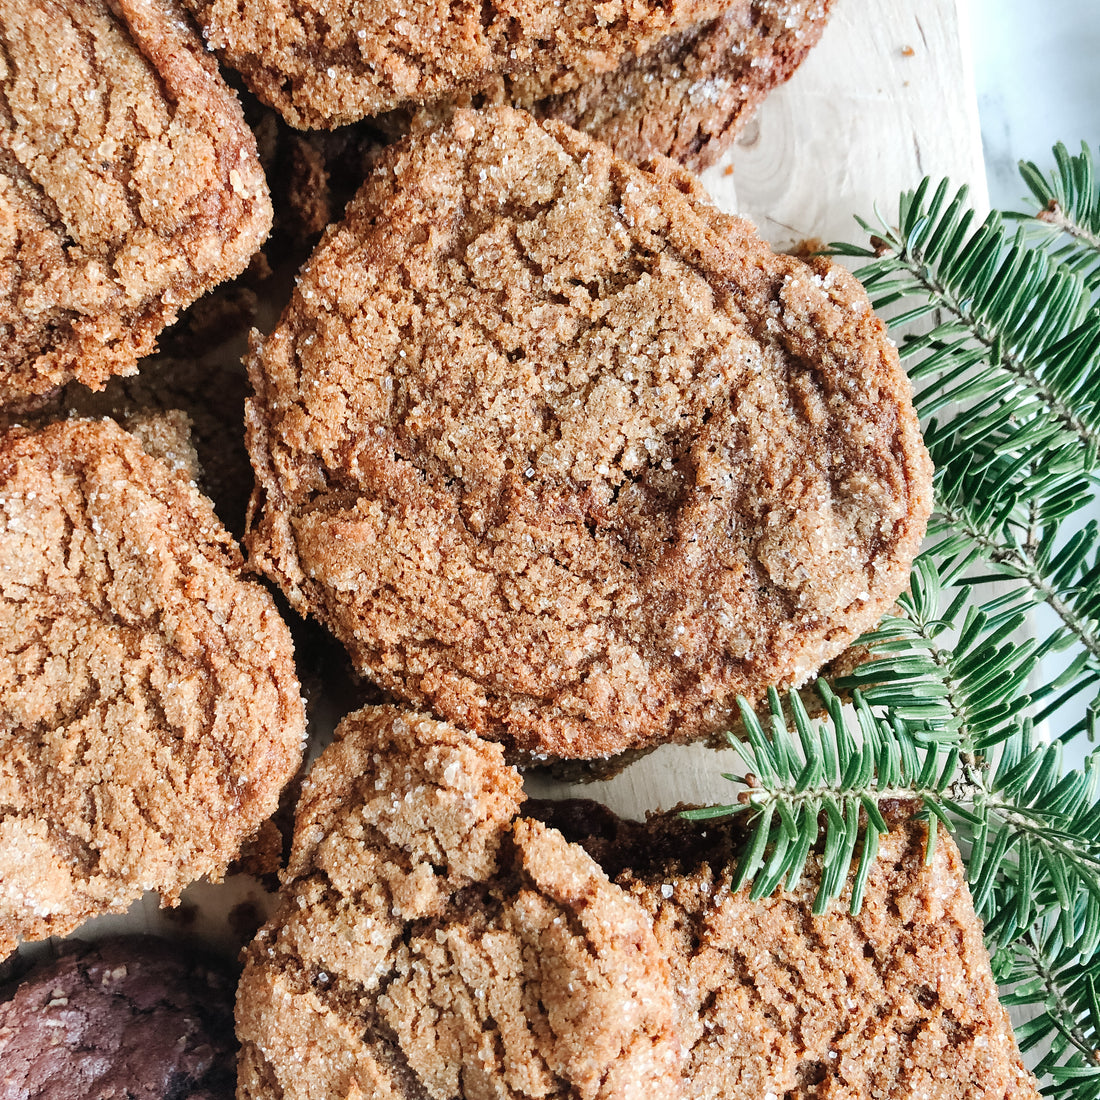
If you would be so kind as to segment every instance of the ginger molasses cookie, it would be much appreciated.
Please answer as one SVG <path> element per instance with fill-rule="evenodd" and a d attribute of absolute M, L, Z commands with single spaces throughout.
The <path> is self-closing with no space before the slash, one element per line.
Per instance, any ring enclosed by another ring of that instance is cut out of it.
<path fill-rule="evenodd" d="M 304 716 L 289 634 L 267 590 L 242 578 L 238 549 L 190 481 L 150 455 L 113 421 L 71 420 L 36 431 L 14 428 L 0 436 L 0 955 L 9 953 L 20 940 L 65 933 L 93 914 L 122 911 L 145 890 L 156 889 L 169 904 L 194 878 L 220 875 L 250 834 L 269 816 L 301 756 Z"/>
<path fill-rule="evenodd" d="M 235 1092 L 237 1046 L 233 1032 L 234 968 L 204 953 L 146 936 L 117 937 L 94 944 L 66 942 L 59 958 L 34 967 L 7 1001 L 0 1000 L 0 1100 L 21 1100 L 31 1097 L 54 1100 L 124 1097 L 135 1100 L 231 1100 Z"/>
<path fill-rule="evenodd" d="M 397 5 L 350 6 L 330 0 L 304 5 L 295 0 L 185 0 L 203 27 L 205 37 L 244 78 L 253 92 L 298 127 L 334 127 L 371 116 L 478 101 L 509 104 L 568 121 L 610 143 L 621 156 L 640 157 L 663 153 L 700 168 L 714 160 L 770 89 L 786 80 L 821 35 L 831 0 L 680 0 L 672 4 L 647 2 L 609 7 L 581 0 L 547 6 L 501 2 L 488 6 L 407 2 Z"/>
<path fill-rule="evenodd" d="M 492 5 L 452 4 L 442 6 L 423 0 L 403 0 L 402 4 L 349 5 L 338 0 L 318 0 L 308 5 L 296 0 L 184 0 L 202 27 L 205 40 L 242 74 L 251 91 L 300 128 L 332 127 L 402 107 L 439 101 L 460 92 L 474 92 L 504 74 L 528 75 L 545 94 L 614 68 L 625 56 L 646 51 L 663 38 L 720 15 L 729 0 L 683 0 L 667 5 L 650 0 L 603 9 L 589 0 L 572 0 L 556 5 L 536 5 L 500 0 Z"/>
<path fill-rule="evenodd" d="M 237 1030 L 242 1043 L 238 1096 L 252 1098 L 425 1097 L 576 1098 L 682 1098 L 681 1045 L 672 1028 L 676 1011 L 666 963 L 657 952 L 649 918 L 627 894 L 611 884 L 584 850 L 535 820 L 515 819 L 523 797 L 517 772 L 504 764 L 500 747 L 424 715 L 389 706 L 364 709 L 346 718 L 304 784 L 281 907 L 248 949 L 237 1004 Z"/>
<path fill-rule="evenodd" d="M 799 684 L 879 618 L 905 586 L 929 513 L 931 470 L 896 353 L 857 282 L 839 266 L 772 254 L 747 223 L 710 207 L 694 179 L 663 160 L 641 171 L 566 126 L 499 109 L 458 113 L 448 128 L 418 134 L 389 152 L 308 262 L 278 326 L 249 357 L 256 395 L 246 409 L 249 445 L 258 480 L 249 545 L 254 562 L 279 583 L 297 609 L 316 615 L 345 643 L 359 669 L 399 696 L 523 751 L 590 758 L 648 744 L 703 737 L 727 726 L 738 695 L 756 699 L 768 685 Z"/>
<path fill-rule="evenodd" d="M 997 995 L 957 849 L 945 834 L 926 863 L 924 826 L 895 813 L 870 873 L 861 912 L 853 916 L 844 895 L 818 917 L 811 910 L 822 867 L 813 854 L 800 883 L 757 901 L 732 885 L 742 836 L 736 823 L 687 824 L 674 814 L 656 815 L 645 825 L 620 820 L 594 802 L 522 802 L 516 771 L 503 765 L 501 750 L 446 723 L 388 706 L 361 710 L 347 719 L 305 786 L 281 908 L 249 948 L 236 1011 L 242 1047 L 238 1095 L 256 1100 L 358 1096 L 472 1098 L 681 1096 L 686 1100 L 755 1100 L 770 1095 L 800 1100 L 831 1096 L 1005 1100 L 1038 1100 Z"/>
<path fill-rule="evenodd" d="M 184 307 L 214 285 L 241 272 L 268 232 L 272 213 L 254 142 L 235 97 L 172 0 L 58 0 L 0 0 L 0 91 L 0 380 L 0 401 L 21 393 L 42 393 L 73 378 L 98 387 L 112 374 L 132 373 L 138 359 L 152 351 L 158 333 Z"/>
<path fill-rule="evenodd" d="M 697 172 L 713 164 L 738 135 L 772 89 L 789 79 L 823 32 L 832 0 L 738 0 L 727 5 L 718 17 L 666 37 L 646 52 L 626 55 L 614 69 L 584 81 L 572 89 L 548 94 L 536 83 L 529 88 L 523 78 L 508 81 L 507 99 L 541 117 L 558 119 L 609 144 L 617 155 L 638 162 L 663 153 Z"/>
<path fill-rule="evenodd" d="M 818 917 L 811 910 L 820 877 L 820 859 L 813 855 L 799 886 L 753 901 L 747 889 L 732 890 L 735 862 L 744 839 L 736 823 L 689 824 L 675 814 L 653 815 L 645 825 L 621 820 L 596 803 L 574 800 L 563 803 L 527 803 L 524 811 L 559 829 L 569 841 L 583 845 L 617 884 L 653 917 L 655 937 L 669 962 L 679 1010 L 678 1029 L 687 1050 L 683 1071 L 692 1097 L 749 1100 L 770 1095 L 796 1100 L 826 1097 L 938 1098 L 942 1100 L 1038 1100 L 1037 1084 L 1025 1069 L 1005 1009 L 1001 1006 L 958 850 L 949 835 L 940 831 L 931 862 L 925 861 L 926 827 L 895 813 L 869 876 L 860 913 L 850 914 L 847 892 Z"/>

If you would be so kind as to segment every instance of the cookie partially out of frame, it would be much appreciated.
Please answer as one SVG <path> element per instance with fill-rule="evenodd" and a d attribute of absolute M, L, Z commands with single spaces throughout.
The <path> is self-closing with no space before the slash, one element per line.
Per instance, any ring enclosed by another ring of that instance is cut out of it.
<path fill-rule="evenodd" d="M 558 1100 L 678 1100 L 683 1097 L 674 995 L 646 913 L 600 871 L 588 854 L 539 822 L 515 818 L 523 797 L 517 771 L 504 765 L 501 748 L 426 715 L 385 706 L 364 709 L 346 718 L 304 784 L 280 907 L 248 950 L 237 1002 L 237 1031 L 242 1043 L 238 1097 L 288 1100 L 357 1097 L 399 1098 L 524 1097 Z"/>
<path fill-rule="evenodd" d="M 300 761 L 305 719 L 289 633 L 266 589 L 244 578 L 238 549 L 187 476 L 152 456 L 112 421 L 71 420 L 36 431 L 14 428 L 0 435 L 0 957 L 21 940 L 66 933 L 91 915 L 122 911 L 145 890 L 157 890 L 168 904 L 195 878 L 220 875 L 245 841 L 275 809 L 280 791 Z"/>
<path fill-rule="evenodd" d="M 595 802 L 528 802 L 524 812 L 560 830 L 570 842 L 582 845 L 618 885 L 652 917 L 655 937 L 669 961 L 691 1098 L 750 1100 L 769 1095 L 795 1100 L 835 1097 L 958 1100 L 1038 1100 L 1036 1082 L 1025 1068 L 992 975 L 959 853 L 951 837 L 941 832 L 928 862 L 926 827 L 895 811 L 868 878 L 860 913 L 850 914 L 848 889 L 819 917 L 811 912 L 821 873 L 819 856 L 812 855 L 800 885 L 758 900 L 732 888 L 736 860 L 744 841 L 738 822 L 687 823 L 676 814 L 653 815 L 645 824 L 623 821 Z"/>
<path fill-rule="evenodd" d="M 55 1100 L 119 1097 L 141 1100 L 232 1100 L 235 1090 L 237 1046 L 233 1032 L 233 1001 L 237 978 L 232 967 L 201 952 L 146 936 L 117 937 L 94 944 L 67 941 L 59 958 L 36 966 L 22 981 L 9 1000 L 0 1000 L 0 1100 L 32 1097 Z"/>
<path fill-rule="evenodd" d="M 487 7 L 409 3 L 353 7 L 330 0 L 306 7 L 295 0 L 185 0 L 203 26 L 205 37 L 244 78 L 253 92 L 298 127 L 331 127 L 396 111 L 400 120 L 421 106 L 436 111 L 473 100 L 523 107 L 542 117 L 556 117 L 610 144 L 619 155 L 632 159 L 666 154 L 697 170 L 715 161 L 771 89 L 787 80 L 822 35 L 831 0 L 688 0 L 672 4 L 599 5 L 583 0 L 548 6 L 500 3 Z"/>
<path fill-rule="evenodd" d="M 270 228 L 271 208 L 254 141 L 235 97 L 172 0 L 51 0 L 1 0 L 0 33 L 4 56 L 0 80 L 0 401 L 45 391 L 73 379 L 97 387 L 113 374 L 133 373 L 138 359 L 153 350 L 157 334 L 206 289 L 242 271 Z"/>
<path fill-rule="evenodd" d="M 677 0 L 669 5 L 646 0 L 633 4 L 596 5 L 589 0 L 570 0 L 550 5 L 501 0 L 492 4 L 437 4 L 424 0 L 405 0 L 400 4 L 349 5 L 338 0 L 318 0 L 308 5 L 296 0 L 184 0 L 202 26 L 204 37 L 246 81 L 257 97 L 279 110 L 292 125 L 304 128 L 336 126 L 402 107 L 439 101 L 462 91 L 474 92 L 502 74 L 527 75 L 547 95 L 557 80 L 564 90 L 587 78 L 608 71 L 633 52 L 644 52 L 665 37 L 722 14 L 725 0 Z"/>
<path fill-rule="evenodd" d="M 957 850 L 945 835 L 926 863 L 924 826 L 896 813 L 867 880 L 862 911 L 852 916 L 846 893 L 818 917 L 811 912 L 822 862 L 812 853 L 801 883 L 757 901 L 732 886 L 742 836 L 736 822 L 685 823 L 674 814 L 655 816 L 645 825 L 622 821 L 594 802 L 523 803 L 516 770 L 504 766 L 499 748 L 425 715 L 381 706 L 349 715 L 305 786 L 281 907 L 248 950 L 237 1006 L 241 1100 L 325 1100 L 345 1097 L 432 1100 L 680 1097 L 684 1100 L 820 1100 L 829 1096 L 966 1100 L 1038 1100 L 998 998 Z"/>
<path fill-rule="evenodd" d="M 249 365 L 256 395 L 247 408 L 248 441 L 258 481 L 249 544 L 253 559 L 304 613 L 314 614 L 345 643 L 358 669 L 398 696 L 525 752 L 593 758 L 653 743 L 703 737 L 727 727 L 738 695 L 756 699 L 769 685 L 799 684 L 881 616 L 904 587 L 929 513 L 931 471 L 897 354 L 858 283 L 838 265 L 774 255 L 747 223 L 712 208 L 693 179 L 664 160 L 643 171 L 566 126 L 499 109 L 457 113 L 448 128 L 421 132 L 388 153 L 302 271 L 293 297 L 272 335 L 254 345 Z"/>
<path fill-rule="evenodd" d="M 609 144 L 618 156 L 638 162 L 666 154 L 696 172 L 713 165 L 751 118 L 770 91 L 790 78 L 823 33 L 831 0 L 735 0 L 718 17 L 664 38 L 647 52 L 626 56 L 613 70 L 585 81 L 570 90 L 546 95 L 539 87 L 527 88 L 518 80 L 509 97 L 515 105 L 529 108 L 537 117 L 558 119 Z"/>

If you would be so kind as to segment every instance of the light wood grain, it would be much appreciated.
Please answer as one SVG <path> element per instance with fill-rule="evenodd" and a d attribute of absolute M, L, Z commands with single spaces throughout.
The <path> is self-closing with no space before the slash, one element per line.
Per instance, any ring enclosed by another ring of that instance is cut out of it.
<path fill-rule="evenodd" d="M 964 11 L 956 0 L 837 0 L 822 40 L 788 84 L 773 93 L 722 163 L 702 176 L 709 191 L 721 208 L 749 216 L 775 248 L 787 249 L 805 240 L 859 240 L 854 214 L 871 218 L 876 202 L 886 217 L 895 214 L 898 195 L 928 174 L 969 185 L 975 205 L 983 209 L 987 202 L 979 126 Z M 541 797 L 593 797 L 630 818 L 678 804 L 729 801 L 734 791 L 720 774 L 738 767 L 734 754 L 692 746 L 660 748 L 610 780 L 583 784 L 563 783 L 538 775 L 528 776 L 527 789 Z"/>
<path fill-rule="evenodd" d="M 702 178 L 719 205 L 748 215 L 776 248 L 786 248 L 806 238 L 849 239 L 854 232 L 853 213 L 870 214 L 876 201 L 891 211 L 901 190 L 914 186 L 926 174 L 970 184 L 976 205 L 987 205 L 985 179 L 964 3 L 953 0 L 836 0 L 822 40 L 789 82 L 771 95 L 722 163 Z"/>

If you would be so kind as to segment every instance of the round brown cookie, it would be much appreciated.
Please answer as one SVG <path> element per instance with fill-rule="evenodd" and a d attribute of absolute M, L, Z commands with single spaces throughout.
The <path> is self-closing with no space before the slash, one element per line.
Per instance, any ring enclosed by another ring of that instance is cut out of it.
<path fill-rule="evenodd" d="M 847 892 L 818 917 L 811 911 L 821 872 L 820 858 L 813 856 L 798 887 L 752 901 L 748 887 L 733 891 L 735 864 L 745 838 L 736 823 L 688 823 L 675 814 L 653 816 L 645 825 L 622 821 L 598 804 L 580 801 L 528 804 L 525 809 L 586 848 L 616 883 L 653 916 L 655 936 L 669 963 L 679 1011 L 678 1028 L 688 1051 L 683 1070 L 691 1098 L 760 1098 L 874 1097 L 893 1100 L 935 1096 L 938 1100 L 1038 1100 L 1037 1084 L 1025 1068 L 1005 1010 L 1000 1003 L 957 847 L 941 830 L 931 861 L 925 861 L 926 827 L 897 813 L 869 875 L 860 913 L 851 915 Z"/>
<path fill-rule="evenodd" d="M 304 785 L 282 905 L 248 950 L 237 1002 L 237 1027 L 242 1046 L 238 1096 L 245 1098 L 405 1097 L 438 1100 L 465 1098 L 682 1098 L 679 1042 L 671 1027 L 674 1011 L 666 963 L 656 954 L 648 919 L 580 849 L 537 821 L 515 820 L 522 798 L 519 775 L 504 764 L 500 748 L 425 715 L 380 706 L 347 717 Z"/>
<path fill-rule="evenodd" d="M 129 1100 L 230 1100 L 234 1096 L 237 1045 L 233 1032 L 233 1000 L 237 977 L 232 968 L 210 956 L 149 937 L 135 936 L 91 944 L 65 943 L 60 958 L 32 969 L 8 1001 L 0 1002 L 0 1100 L 87 1100 L 91 1098 L 125 1097 Z"/>
<path fill-rule="evenodd" d="M 897 354 L 858 283 L 839 266 L 772 254 L 747 223 L 711 208 L 694 179 L 663 160 L 646 172 L 615 159 L 605 147 L 559 124 L 502 109 L 457 113 L 448 129 L 418 133 L 391 151 L 313 255 L 278 326 L 249 358 L 256 395 L 247 408 L 248 442 L 258 480 L 249 544 L 253 559 L 301 611 L 314 613 L 345 642 L 357 666 L 392 692 L 519 750 L 570 757 L 607 755 L 647 744 L 702 737 L 728 725 L 738 695 L 756 699 L 768 685 L 798 684 L 878 618 L 905 586 L 930 508 L 931 472 Z"/>
<path fill-rule="evenodd" d="M 546 97 L 540 86 L 527 89 L 520 77 L 507 92 L 512 104 L 529 107 L 538 117 L 556 118 L 609 144 L 618 156 L 640 162 L 663 153 L 697 172 L 715 163 L 747 123 L 768 93 L 791 76 L 824 31 L 831 0 L 738 0 L 715 19 L 667 37 L 646 53 L 626 56 L 613 71 L 593 77 L 568 91 Z"/>
<path fill-rule="evenodd" d="M 489 4 L 452 4 L 442 7 L 430 0 L 402 0 L 401 4 L 352 5 L 335 0 L 184 0 L 202 27 L 205 40 L 241 73 L 251 91 L 299 128 L 333 127 L 406 106 L 435 102 L 461 92 L 474 93 L 493 84 L 503 74 L 538 83 L 541 95 L 564 91 L 593 76 L 612 70 L 626 57 L 648 51 L 664 38 L 720 16 L 731 0 L 640 0 L 632 4 L 599 5 L 589 0 L 566 0 L 552 5 L 502 0 Z"/>
<path fill-rule="evenodd" d="M 270 228 L 271 209 L 254 142 L 236 101 L 172 0 L 112 0 L 118 19 L 102 0 L 0 0 L 0 38 L 5 58 L 0 73 L 0 332 L 0 402 L 19 394 L 41 393 L 72 378 L 97 387 L 111 374 L 132 373 L 138 359 L 152 351 L 157 334 L 185 306 L 215 284 L 242 271 Z"/>
<path fill-rule="evenodd" d="M 280 791 L 300 760 L 305 721 L 289 635 L 267 590 L 241 578 L 241 561 L 234 544 L 194 485 L 142 450 L 138 442 L 110 420 L 61 422 L 37 432 L 14 428 L 0 436 L 0 955 L 10 952 L 20 940 L 65 933 L 92 914 L 121 911 L 146 889 L 156 889 L 168 904 L 196 877 L 220 875 L 244 841 L 275 808 Z"/>

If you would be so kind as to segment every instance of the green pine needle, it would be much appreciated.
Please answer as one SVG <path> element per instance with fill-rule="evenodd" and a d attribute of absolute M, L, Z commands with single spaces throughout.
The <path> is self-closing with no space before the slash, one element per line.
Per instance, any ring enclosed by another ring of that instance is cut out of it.
<path fill-rule="evenodd" d="M 877 837 L 889 828 L 878 807 L 881 800 L 899 800 L 943 810 L 939 800 L 955 776 L 958 755 L 952 749 L 942 758 L 939 744 L 915 738 L 905 720 L 888 721 L 876 715 L 856 690 L 854 694 L 854 729 L 840 699 L 823 680 L 817 686 L 829 716 L 811 720 L 797 691 L 788 693 L 785 700 L 772 688 L 769 692 L 768 731 L 753 708 L 740 700 L 745 741 L 729 740 L 746 765 L 746 773 L 726 777 L 747 787 L 738 804 L 687 811 L 684 816 L 695 821 L 743 812 L 748 833 L 734 875 L 734 890 L 751 881 L 753 899 L 769 895 L 780 885 L 792 890 L 801 878 L 811 851 L 821 840 L 822 870 L 813 910 L 820 915 L 845 887 L 857 850 L 861 857 L 850 900 L 852 912 L 859 912 L 867 876 L 877 850 Z"/>
<path fill-rule="evenodd" d="M 1033 213 L 1012 215 L 1028 224 L 1032 237 L 1061 263 L 1081 275 L 1094 292 L 1100 288 L 1100 181 L 1097 177 L 1092 152 L 1084 142 L 1078 155 L 1071 155 L 1060 142 L 1053 151 L 1057 167 L 1046 178 L 1033 162 L 1020 162 L 1021 175 L 1036 200 L 1037 208 Z"/>

